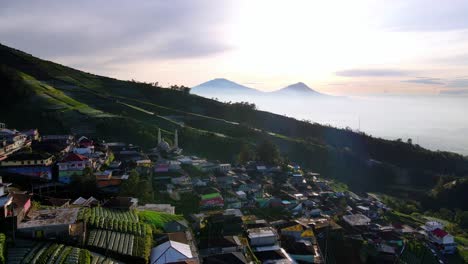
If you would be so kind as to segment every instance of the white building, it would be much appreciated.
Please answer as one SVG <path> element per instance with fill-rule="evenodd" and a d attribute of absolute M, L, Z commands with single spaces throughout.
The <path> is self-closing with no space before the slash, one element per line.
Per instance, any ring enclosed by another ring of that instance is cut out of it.
<path fill-rule="evenodd" d="M 261 227 L 263 228 L 258 228 L 248 229 L 247 231 L 249 240 L 252 247 L 265 246 L 269 246 L 276 245 L 278 241 L 278 236 L 276 232 L 273 228 L 269 227 Z"/>
<path fill-rule="evenodd" d="M 423 229 L 427 232 L 431 232 L 437 229 L 443 229 L 443 224 L 437 221 L 427 221 L 423 227 L 422 225 L 422 229 Z"/>

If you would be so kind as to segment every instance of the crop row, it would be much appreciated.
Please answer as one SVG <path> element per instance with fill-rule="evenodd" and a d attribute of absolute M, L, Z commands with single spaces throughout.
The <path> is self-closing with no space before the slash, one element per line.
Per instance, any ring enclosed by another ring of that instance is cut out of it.
<path fill-rule="evenodd" d="M 126 221 L 115 219 L 99 217 L 91 216 L 88 220 L 87 225 L 91 228 L 103 229 L 117 232 L 121 232 L 126 233 L 142 236 L 146 234 L 148 226 L 145 224 Z"/>
<path fill-rule="evenodd" d="M 99 230 L 92 230 L 89 234 L 87 245 L 91 247 L 101 248 L 104 249 L 116 252 L 123 255 L 134 256 L 133 248 L 134 244 L 135 236 L 131 234 L 129 234 L 97 229 Z"/>
<path fill-rule="evenodd" d="M 50 264 L 90 264 L 90 254 L 88 250 L 78 248 L 74 247 L 65 246 L 62 244 L 40 243 L 30 250 L 27 255 L 23 258 L 22 263 Z"/>
<path fill-rule="evenodd" d="M 4 264 L 5 262 L 6 245 L 5 241 L 6 239 L 5 235 L 2 232 L 0 235 L 0 264 Z"/>
<path fill-rule="evenodd" d="M 93 207 L 95 208 L 91 208 L 89 213 L 89 217 L 99 218 L 118 219 L 116 220 L 131 222 L 136 223 L 139 221 L 137 213 L 133 211 L 129 210 L 120 210 L 110 209 L 99 207 Z"/>

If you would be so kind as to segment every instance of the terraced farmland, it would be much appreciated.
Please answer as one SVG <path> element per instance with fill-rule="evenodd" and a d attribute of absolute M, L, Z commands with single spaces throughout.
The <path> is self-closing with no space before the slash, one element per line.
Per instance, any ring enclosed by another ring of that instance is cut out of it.
<path fill-rule="evenodd" d="M 127 233 L 140 236 L 144 236 L 147 231 L 147 225 L 139 222 L 138 215 L 134 211 L 130 211 L 114 210 L 98 207 L 96 208 L 92 208 L 87 221 L 87 225 L 91 228 L 102 229 L 111 231 Z"/>
<path fill-rule="evenodd" d="M 90 247 L 102 248 L 107 250 L 116 252 L 123 255 L 135 256 L 133 250 L 135 238 L 135 235 L 103 230 L 92 230 L 89 235 L 87 245 Z"/>
<path fill-rule="evenodd" d="M 105 218 L 116 219 L 122 221 L 132 222 L 136 223 L 139 221 L 137 213 L 134 211 L 126 210 L 122 210 L 108 209 L 100 207 L 95 207 L 90 209 L 90 218 Z"/>
<path fill-rule="evenodd" d="M 5 262 L 5 251 L 6 243 L 5 245 L 6 238 L 4 234 L 2 233 L 0 233 L 0 264 L 6 263 Z"/>
<path fill-rule="evenodd" d="M 18 240 L 16 246 L 10 249 L 9 247 L 7 263 L 18 264 L 34 263 L 41 264 L 88 264 L 91 260 L 91 256 L 89 250 L 48 242 L 39 242 L 22 240 Z"/>

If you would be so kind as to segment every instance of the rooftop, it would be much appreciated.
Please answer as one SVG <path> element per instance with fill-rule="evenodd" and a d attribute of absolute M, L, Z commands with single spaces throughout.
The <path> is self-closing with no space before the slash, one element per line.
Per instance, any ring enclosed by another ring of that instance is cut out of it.
<path fill-rule="evenodd" d="M 349 224 L 353 226 L 362 226 L 367 225 L 369 224 L 371 220 L 367 217 L 361 214 L 355 214 L 351 215 L 347 215 L 343 216 L 343 220 Z"/>
<path fill-rule="evenodd" d="M 248 229 L 247 231 L 249 239 L 250 238 L 256 238 L 265 237 L 276 236 L 276 233 L 273 228 L 269 227 L 261 227 L 259 228 Z"/>
<path fill-rule="evenodd" d="M 53 209 L 43 210 L 31 211 L 28 215 L 29 220 L 21 222 L 18 226 L 19 229 L 26 228 L 38 227 L 42 226 L 61 225 L 72 224 L 76 222 L 78 214 L 80 208 L 61 208 L 59 209 Z"/>

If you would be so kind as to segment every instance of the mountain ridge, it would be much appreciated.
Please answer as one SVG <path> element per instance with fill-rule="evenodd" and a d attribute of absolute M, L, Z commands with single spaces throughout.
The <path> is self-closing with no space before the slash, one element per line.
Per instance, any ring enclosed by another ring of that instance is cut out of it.
<path fill-rule="evenodd" d="M 324 94 L 323 94 L 311 88 L 304 83 L 302 82 L 298 82 L 272 92 L 270 93 L 283 94 L 289 94 L 293 95 L 310 96 L 310 95 L 317 96 L 319 95 L 324 96 L 329 96 Z"/>
<path fill-rule="evenodd" d="M 311 88 L 302 82 L 298 82 L 276 90 L 267 92 L 243 85 L 240 84 L 225 78 L 216 78 L 192 87 L 192 93 L 204 96 L 219 95 L 239 95 L 237 96 L 248 95 L 275 96 L 280 95 L 303 96 L 331 96 L 319 92 Z"/>

